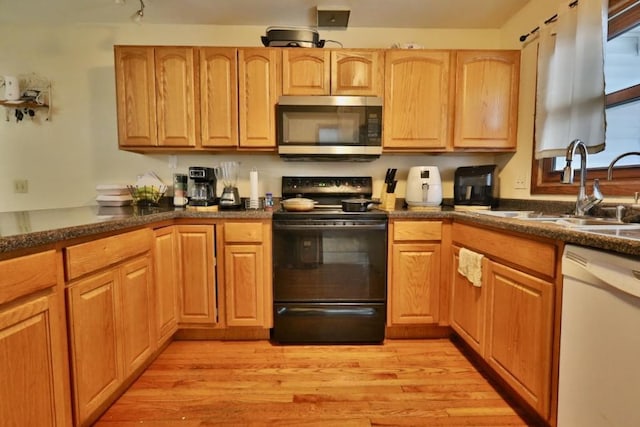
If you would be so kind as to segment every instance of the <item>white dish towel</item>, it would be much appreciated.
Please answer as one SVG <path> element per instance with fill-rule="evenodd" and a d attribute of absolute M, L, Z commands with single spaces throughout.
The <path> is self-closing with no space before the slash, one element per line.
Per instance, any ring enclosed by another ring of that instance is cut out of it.
<path fill-rule="evenodd" d="M 484 255 L 474 252 L 465 248 L 460 248 L 459 255 L 458 272 L 469 280 L 475 287 L 481 287 L 482 283 L 482 260 Z"/>

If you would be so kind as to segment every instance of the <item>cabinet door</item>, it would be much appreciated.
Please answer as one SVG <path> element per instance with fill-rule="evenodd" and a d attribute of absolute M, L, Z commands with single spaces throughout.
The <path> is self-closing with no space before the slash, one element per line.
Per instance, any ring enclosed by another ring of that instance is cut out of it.
<path fill-rule="evenodd" d="M 200 102 L 201 124 L 201 147 L 236 147 L 238 143 L 238 91 L 237 68 L 237 48 L 220 48 L 208 47 L 199 49 L 200 73 Z"/>
<path fill-rule="evenodd" d="M 553 284 L 494 262 L 489 262 L 486 339 L 485 358 L 491 367 L 497 371 L 509 385 L 547 420 L 549 416 L 552 354 L 553 324 Z"/>
<path fill-rule="evenodd" d="M 393 243 L 392 248 L 391 273 L 390 272 L 391 282 L 389 298 L 389 317 L 390 325 L 397 324 L 429 324 L 438 322 L 439 303 L 440 267 L 440 244 L 418 243 Z"/>
<path fill-rule="evenodd" d="M 282 49 L 282 95 L 330 95 L 330 52 L 323 49 Z"/>
<path fill-rule="evenodd" d="M 451 273 L 451 305 L 450 320 L 452 328 L 479 354 L 483 356 L 483 351 L 485 323 L 486 282 L 480 287 L 474 286 L 469 280 L 458 272 L 459 258 L 458 259 L 459 247 L 453 247 L 451 255 L 453 259 Z"/>
<path fill-rule="evenodd" d="M 155 84 L 154 51 L 152 47 L 134 46 L 116 46 L 114 49 L 115 55 L 116 89 L 117 107 L 118 135 L 119 147 L 142 146 L 157 146 L 157 140 Z"/>
<path fill-rule="evenodd" d="M 520 56 L 519 51 L 458 51 L 456 55 L 456 80 L 454 148 L 515 150 L 517 143 L 517 127 Z"/>
<path fill-rule="evenodd" d="M 280 50 L 273 48 L 244 48 L 238 50 L 239 98 L 239 128 L 240 148 L 267 148 L 274 149 L 276 145 L 275 118 L 275 107 L 281 92 L 280 59 Z"/>
<path fill-rule="evenodd" d="M 217 322 L 216 303 L 215 261 L 214 254 L 214 227 L 210 225 L 184 225 L 177 227 L 180 266 L 179 295 L 179 321 L 187 323 L 206 323 L 211 324 Z"/>
<path fill-rule="evenodd" d="M 73 284 L 67 290 L 72 372 L 76 417 L 80 423 L 84 420 L 115 392 L 123 378 L 120 353 L 118 345 L 117 292 L 118 270 L 114 269 L 88 277 Z"/>
<path fill-rule="evenodd" d="M 158 146 L 177 147 L 196 147 L 196 133 L 195 128 L 196 120 L 195 97 L 194 49 L 187 47 L 157 47 L 155 51 L 155 63 L 157 108 Z"/>
<path fill-rule="evenodd" d="M 383 97 L 384 52 L 380 51 L 340 50 L 331 51 L 331 95 L 378 96 Z"/>
<path fill-rule="evenodd" d="M 225 245 L 225 264 L 226 320 L 228 326 L 265 326 L 265 296 L 263 270 L 264 258 L 262 245 Z"/>
<path fill-rule="evenodd" d="M 155 348 L 153 332 L 153 311 L 151 261 L 149 256 L 144 256 L 123 264 L 120 268 L 120 283 L 119 300 L 122 323 L 122 330 L 121 335 L 124 361 L 124 375 L 127 376 L 140 366 L 148 359 Z"/>
<path fill-rule="evenodd" d="M 449 146 L 450 132 L 449 118 L 452 113 L 450 97 L 450 53 L 446 51 L 388 50 L 385 57 L 385 76 L 383 148 L 392 150 L 397 149 L 410 149 L 414 151 L 426 151 L 430 150 L 443 151 Z"/>
<path fill-rule="evenodd" d="M 70 425 L 70 411 L 65 409 L 69 398 L 65 393 L 68 374 L 66 367 L 66 347 L 60 344 L 59 334 L 63 334 L 59 309 L 58 295 L 41 297 L 0 312 L 0 351 L 2 361 L 0 365 L 0 419 L 3 426 L 63 426 Z"/>
<path fill-rule="evenodd" d="M 157 341 L 159 346 L 170 338 L 177 329 L 178 310 L 177 299 L 179 277 L 178 274 L 178 245 L 174 227 L 170 226 L 155 231 L 154 269 L 156 320 L 156 331 Z"/>

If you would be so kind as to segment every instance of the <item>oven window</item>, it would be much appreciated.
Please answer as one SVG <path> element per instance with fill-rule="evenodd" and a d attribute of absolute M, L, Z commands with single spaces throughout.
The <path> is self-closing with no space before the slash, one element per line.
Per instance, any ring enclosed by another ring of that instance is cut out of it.
<path fill-rule="evenodd" d="M 346 227 L 330 227 L 320 230 L 291 230 L 274 228 L 274 300 L 278 302 L 291 302 L 380 301 L 385 299 L 386 291 L 386 230 L 382 229 L 366 230 Z"/>

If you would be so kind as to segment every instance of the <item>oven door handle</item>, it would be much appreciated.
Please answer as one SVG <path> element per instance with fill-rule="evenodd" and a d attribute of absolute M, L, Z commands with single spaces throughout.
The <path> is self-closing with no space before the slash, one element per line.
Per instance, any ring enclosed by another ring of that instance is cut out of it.
<path fill-rule="evenodd" d="M 345 224 L 346 223 L 329 224 L 286 224 L 273 222 L 272 226 L 274 230 L 300 230 L 304 231 L 323 230 L 341 228 L 341 229 L 358 230 L 386 230 L 386 223 L 372 224 L 355 224 L 351 223 Z"/>
<path fill-rule="evenodd" d="M 307 316 L 325 316 L 344 315 L 364 317 L 371 317 L 376 316 L 377 309 L 368 307 L 330 308 L 325 308 L 317 307 L 319 308 L 307 307 L 279 307 L 277 310 L 277 315 L 282 316 L 302 317 Z"/>

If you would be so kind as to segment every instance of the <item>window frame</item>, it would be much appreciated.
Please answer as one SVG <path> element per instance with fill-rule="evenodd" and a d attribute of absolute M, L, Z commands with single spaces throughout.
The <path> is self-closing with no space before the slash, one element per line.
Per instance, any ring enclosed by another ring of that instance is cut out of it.
<path fill-rule="evenodd" d="M 575 184 L 561 184 L 561 172 L 553 170 L 553 158 L 537 160 L 532 156 L 531 194 L 576 194 L 578 185 L 576 176 Z M 596 168 L 588 169 L 588 180 L 599 179 L 601 188 L 605 195 L 620 195 L 631 196 L 639 189 L 638 182 L 640 178 L 640 166 L 621 166 L 614 168 L 614 177 L 613 181 L 607 181 L 607 168 Z M 610 0 L 608 11 L 610 18 L 608 22 L 608 36 L 609 40 L 640 24 L 640 0 Z M 637 85 L 606 95 L 606 106 L 610 107 L 640 99 L 640 85 Z M 535 143 L 533 149 L 535 153 Z"/>

